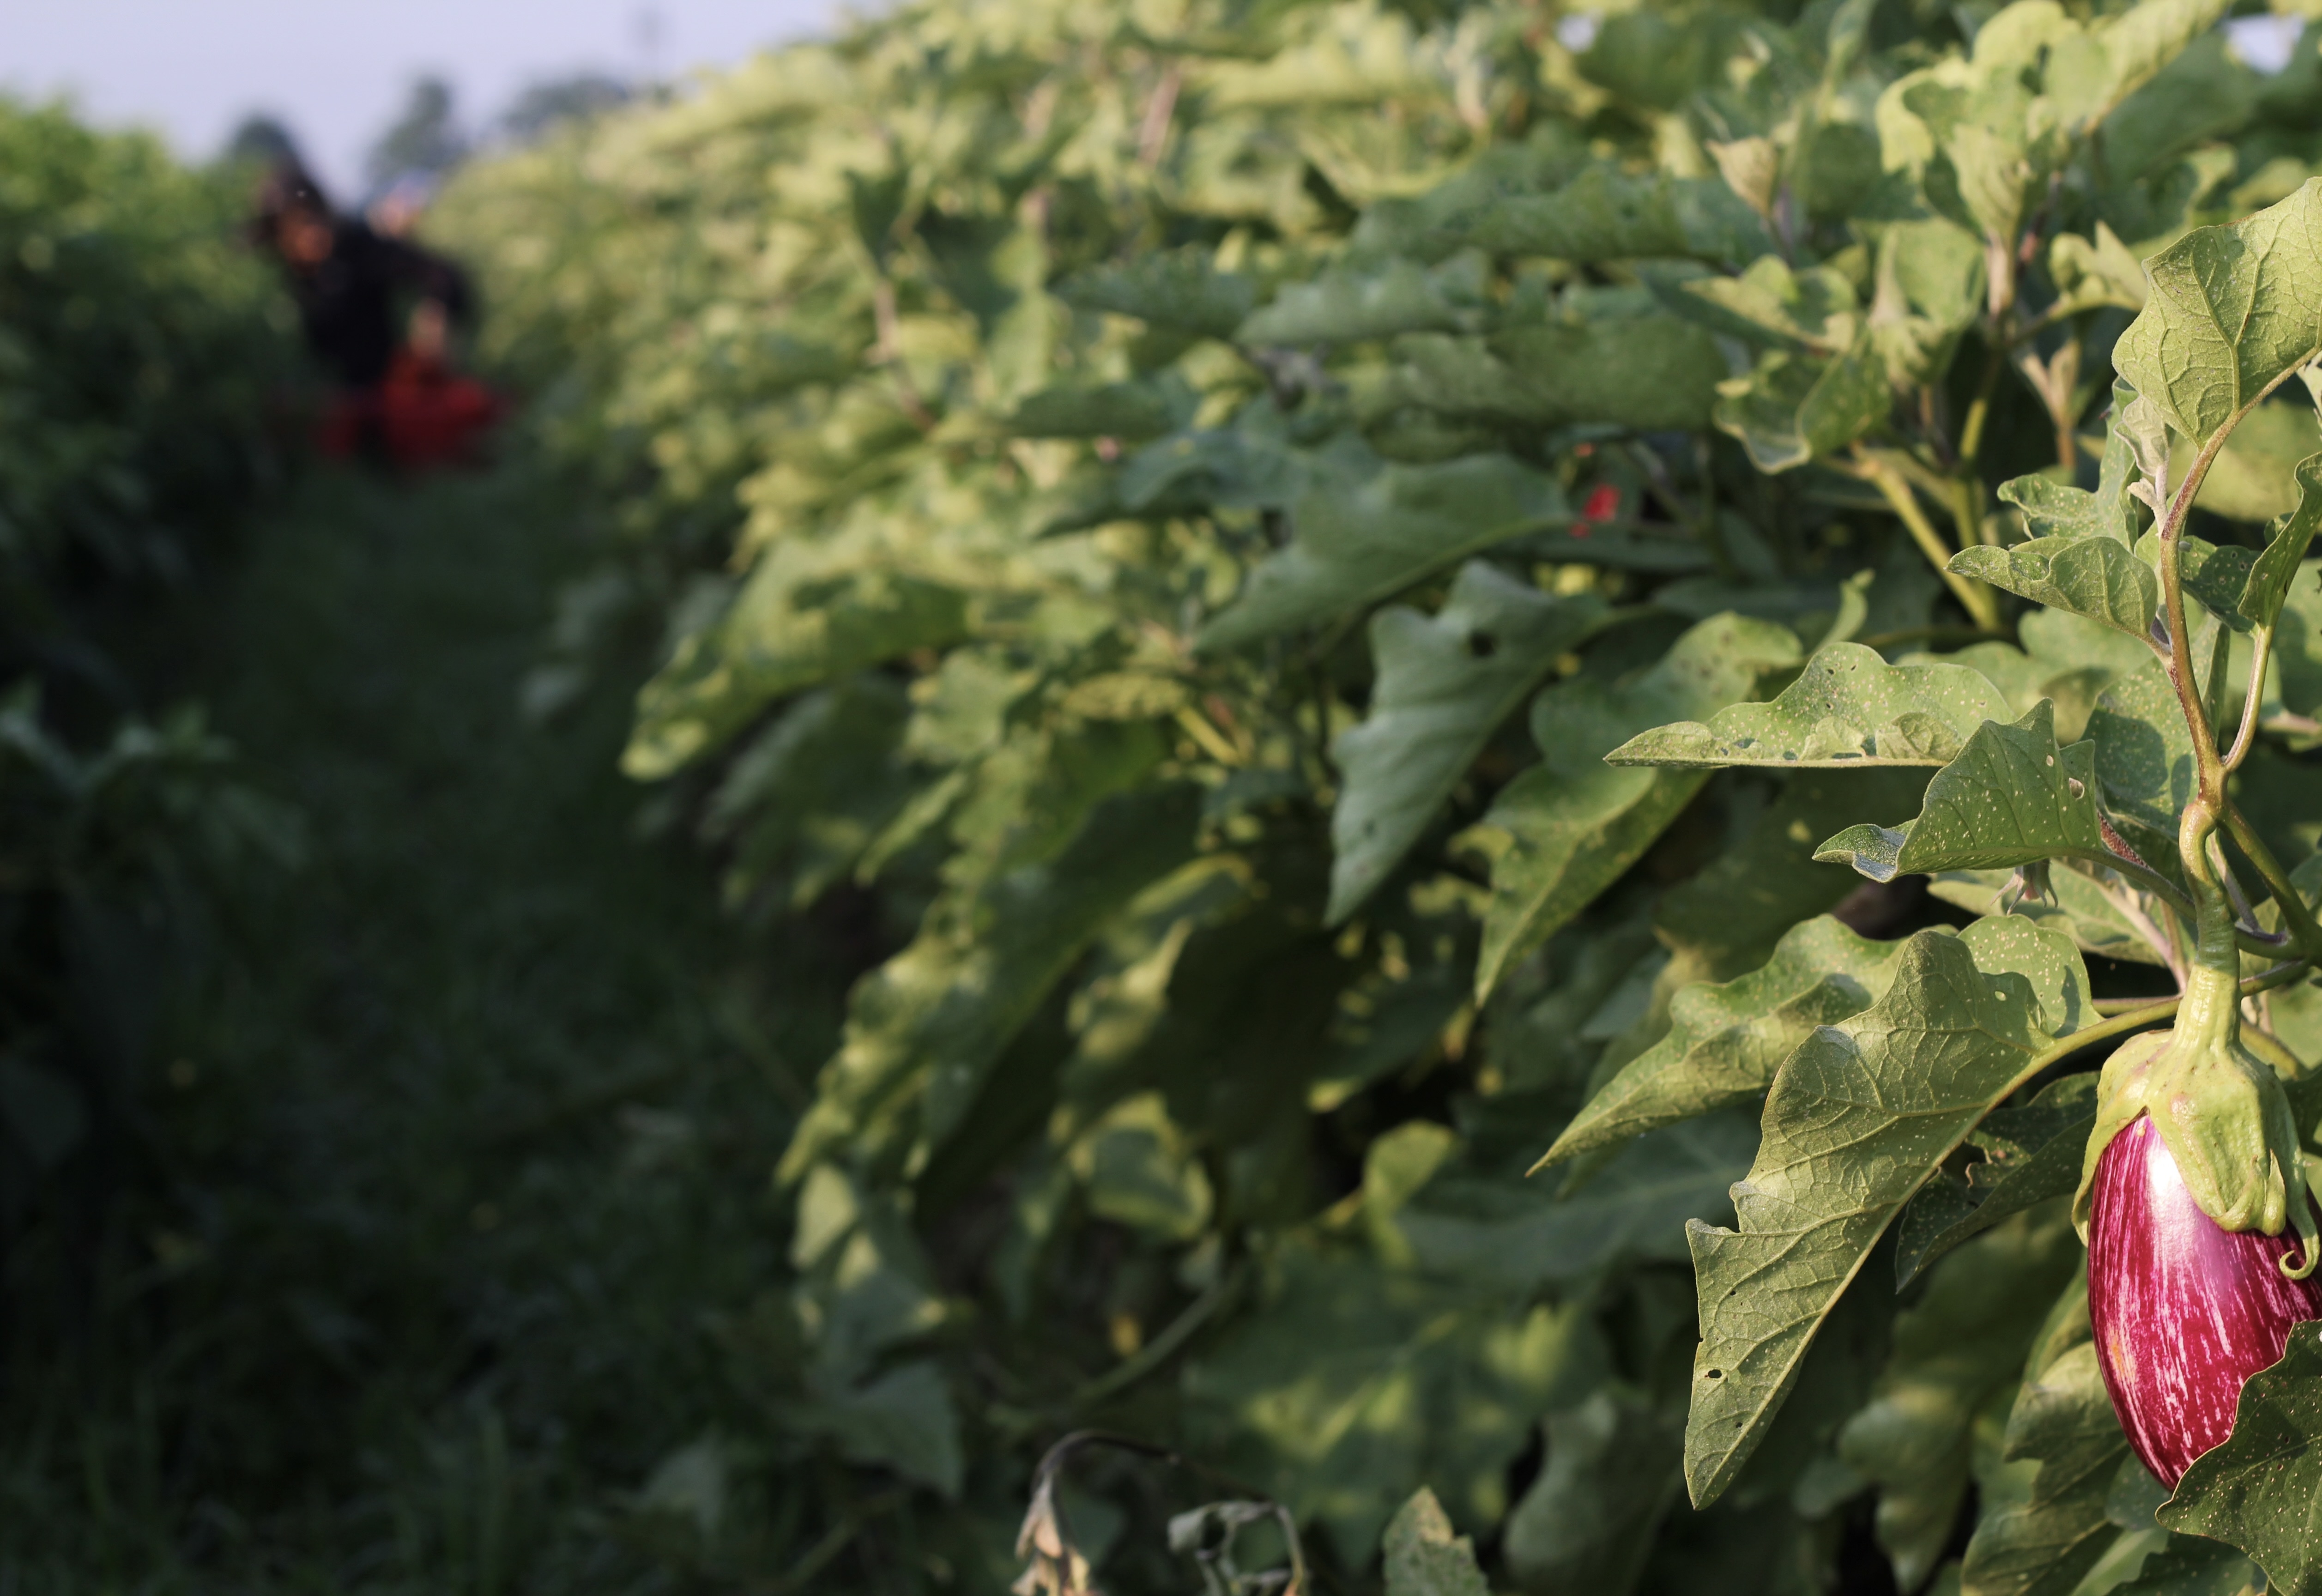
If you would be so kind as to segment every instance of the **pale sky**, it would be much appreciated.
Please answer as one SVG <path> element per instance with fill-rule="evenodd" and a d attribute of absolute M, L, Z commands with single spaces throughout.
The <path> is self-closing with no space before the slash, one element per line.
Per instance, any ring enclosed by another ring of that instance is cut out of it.
<path fill-rule="evenodd" d="M 265 112 L 288 124 L 334 194 L 358 195 L 363 154 L 401 108 L 412 78 L 431 72 L 452 83 L 462 119 L 471 127 L 494 116 L 527 84 L 589 69 L 632 81 L 738 59 L 766 44 L 830 31 L 838 11 L 831 0 L 0 0 L 0 92 L 39 100 L 67 94 L 89 119 L 105 125 L 144 124 L 160 130 L 183 155 L 198 159 L 215 155 L 245 114 Z"/>

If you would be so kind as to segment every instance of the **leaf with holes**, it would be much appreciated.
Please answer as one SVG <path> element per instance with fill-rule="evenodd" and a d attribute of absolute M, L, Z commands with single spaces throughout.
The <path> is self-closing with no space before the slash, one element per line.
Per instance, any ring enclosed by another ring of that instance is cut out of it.
<path fill-rule="evenodd" d="M 1687 1482 L 1696 1507 L 1714 1500 L 1735 1478 L 1787 1394 L 1816 1331 L 1900 1208 L 2010 1090 L 2054 1034 L 2034 982 L 2012 968 L 1982 969 L 1965 938 L 1923 931 L 1907 940 L 1888 994 L 1861 1015 L 1816 1031 L 1782 1064 L 1768 1094 L 1762 1145 L 1749 1177 L 1734 1188 L 1737 1227 L 1690 1227 L 1703 1320 L 1687 1441 Z M 2079 954 L 2065 943 L 2056 958 L 2077 968 Z"/>
<path fill-rule="evenodd" d="M 2044 699 L 2014 725 L 1987 721 L 1929 785 L 1920 816 L 1896 827 L 1868 824 L 1855 825 L 1826 841 L 1815 853 L 1818 861 L 1846 863 L 1874 881 L 1889 882 L 1901 874 L 2015 867 L 2067 856 L 2103 862 L 2116 859 L 2105 844 L 2096 800 L 2095 744 L 2084 741 L 2059 750 L 2053 732 L 2053 704 Z"/>

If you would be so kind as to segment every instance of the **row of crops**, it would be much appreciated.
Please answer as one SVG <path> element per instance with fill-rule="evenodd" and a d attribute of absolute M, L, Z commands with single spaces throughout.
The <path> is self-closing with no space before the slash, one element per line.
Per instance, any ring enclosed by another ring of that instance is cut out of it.
<path fill-rule="evenodd" d="M 240 780 L 232 752 L 174 689 L 206 576 L 230 540 L 233 516 L 279 469 L 268 398 L 293 367 L 267 276 L 233 237 L 242 196 L 232 180 L 187 173 L 151 138 L 94 134 L 59 109 L 30 110 L 0 101 L 0 1278 L 14 1350 L 53 1340 L 85 1315 L 87 1280 L 114 1242 L 109 1202 L 155 1154 L 137 1101 L 173 971 L 207 938 L 219 881 L 277 863 L 297 844 L 285 814 Z"/>
<path fill-rule="evenodd" d="M 2219 817 L 2252 991 L 2246 1018 L 2292 1081 L 2322 1053 L 2310 910 L 2322 609 L 2305 549 L 2315 412 L 2289 374 L 2312 356 L 2322 68 L 2311 32 L 2270 78 L 2235 55 L 2217 3 L 1634 6 L 1014 3 L 917 5 L 466 173 L 434 220 L 485 272 L 494 357 L 531 388 L 539 443 L 606 506 L 616 552 L 564 599 L 535 697 L 550 708 L 628 616 L 667 628 L 624 762 L 716 854 L 737 914 L 819 914 L 872 893 L 891 933 L 780 1165 L 796 1277 L 752 1322 L 759 1439 L 837 1549 L 903 1514 L 931 1586 L 1005 1555 L 1044 1448 L 1092 1427 L 1179 1454 L 1079 1445 L 1026 1530 L 1035 1589 L 1171 1587 L 1173 1538 L 1219 1588 L 1294 1551 L 1220 1510 L 1164 1533 L 1168 1513 L 1252 1491 L 1285 1506 L 1326 1588 L 1359 1586 L 1383 1542 L 1402 1589 L 1479 1590 L 1450 1534 L 1472 1536 L 1495 1585 L 1550 1590 L 2236 1591 L 2257 1572 L 2303 1590 L 2317 1555 L 2257 1528 L 2265 1498 L 2166 1497 L 2128 1452 L 2099 1382 L 2070 1199 L 2109 1038 L 2168 1018 L 2216 882 L 2180 859 L 2178 817 L 2246 714 Z M 2170 674 L 2197 656 L 2200 721 Z"/>

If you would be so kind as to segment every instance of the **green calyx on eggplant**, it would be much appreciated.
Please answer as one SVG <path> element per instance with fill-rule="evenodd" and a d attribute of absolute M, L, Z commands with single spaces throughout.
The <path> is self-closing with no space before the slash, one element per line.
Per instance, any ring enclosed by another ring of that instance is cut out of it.
<path fill-rule="evenodd" d="M 2098 1115 L 2089 1142 L 2073 1207 L 2074 1224 L 2086 1241 L 2098 1163 L 2113 1138 L 2140 1117 L 2149 1116 L 2196 1207 L 2224 1230 L 2276 1236 L 2294 1228 L 2300 1245 L 2280 1259 L 2282 1274 L 2299 1281 L 2313 1273 L 2322 1256 L 2294 1115 L 2277 1074 L 2241 1042 L 2238 986 L 2234 975 L 2199 963 L 2192 968 L 2174 1026 L 2130 1038 L 2109 1056 L 2100 1075 Z"/>

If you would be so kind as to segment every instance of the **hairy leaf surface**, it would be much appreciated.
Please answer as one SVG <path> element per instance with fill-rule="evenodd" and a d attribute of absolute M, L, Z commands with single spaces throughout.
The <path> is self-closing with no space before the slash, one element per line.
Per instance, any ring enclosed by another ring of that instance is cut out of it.
<path fill-rule="evenodd" d="M 1696 1506 L 1714 1500 L 1734 1478 L 1787 1394 L 1815 1331 L 1900 1208 L 1998 1100 L 2066 1018 L 2046 1013 L 2036 985 L 2009 967 L 1985 971 L 1966 939 L 1922 931 L 1907 940 L 1886 996 L 1860 1016 L 1815 1031 L 1779 1069 L 1767 1099 L 1762 1145 L 1749 1177 L 1733 1190 L 1739 1227 L 1690 1227 L 1704 1323 L 1687 1445 L 1687 1482 Z M 2061 945 L 2055 961 L 2077 971 L 2080 957 L 2061 936 L 2030 931 Z"/>

